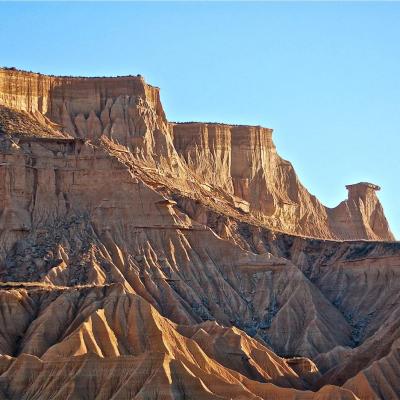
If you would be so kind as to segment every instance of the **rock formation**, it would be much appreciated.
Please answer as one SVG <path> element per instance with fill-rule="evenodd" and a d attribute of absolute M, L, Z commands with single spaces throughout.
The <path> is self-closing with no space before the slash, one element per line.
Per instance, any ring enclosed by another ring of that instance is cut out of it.
<path fill-rule="evenodd" d="M 399 376 L 400 244 L 394 241 L 373 184 L 363 183 L 348 186 L 349 198 L 333 210 L 325 207 L 301 185 L 290 163 L 280 158 L 272 141 L 272 129 L 209 123 L 168 123 L 162 107 L 158 89 L 146 84 L 142 77 L 98 78 L 53 77 L 0 68 L 0 399 L 56 398 L 119 399 L 400 399 Z"/>
<path fill-rule="evenodd" d="M 331 217 L 331 228 L 335 235 L 339 237 L 350 239 L 354 237 L 359 238 L 370 238 L 388 240 L 393 240 L 393 236 L 390 231 L 382 206 L 377 197 L 375 192 L 380 190 L 380 186 L 365 182 L 345 186 L 348 190 L 348 199 L 340 204 L 336 208 L 329 210 Z"/>
<path fill-rule="evenodd" d="M 115 78 L 87 78 L 53 77 L 19 71 L 0 69 L 0 105 L 28 113 L 34 117 L 57 125 L 64 134 L 72 137 L 93 140 L 104 136 L 128 148 L 134 153 L 160 162 L 160 157 L 164 157 L 166 164 L 163 169 L 181 176 L 194 175 L 212 189 L 217 190 L 234 205 L 234 198 L 239 198 L 259 222 L 281 231 L 309 236 L 337 239 L 352 239 L 394 240 L 380 204 L 373 190 L 374 185 L 365 186 L 366 190 L 350 185 L 348 201 L 333 209 L 326 208 L 301 185 L 291 164 L 279 157 L 272 141 L 272 130 L 263 127 L 196 123 L 168 123 L 160 101 L 159 89 L 146 84 L 141 76 L 134 76 Z"/>

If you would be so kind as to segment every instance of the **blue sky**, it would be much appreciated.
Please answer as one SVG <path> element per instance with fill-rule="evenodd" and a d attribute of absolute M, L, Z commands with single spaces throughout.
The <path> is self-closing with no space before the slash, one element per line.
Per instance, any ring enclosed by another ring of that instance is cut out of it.
<path fill-rule="evenodd" d="M 229 2 L 123 3 L 0 3 L 0 64 L 51 74 L 104 75 L 142 74 L 149 83 L 159 86 L 166 113 L 170 120 L 211 121 L 261 125 L 274 128 L 274 139 L 280 154 L 291 161 L 305 186 L 327 206 L 333 207 L 346 197 L 345 184 L 369 181 L 383 186 L 379 195 L 394 233 L 400 239 L 400 218 L 397 200 L 400 196 L 399 174 L 400 124 L 400 3 L 348 2 L 271 3 Z"/>

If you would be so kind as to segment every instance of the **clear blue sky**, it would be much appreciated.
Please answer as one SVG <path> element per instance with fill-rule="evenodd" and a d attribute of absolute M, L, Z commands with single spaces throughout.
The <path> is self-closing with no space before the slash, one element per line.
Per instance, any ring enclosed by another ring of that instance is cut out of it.
<path fill-rule="evenodd" d="M 274 139 L 280 154 L 292 162 L 305 186 L 325 204 L 333 207 L 346 197 L 345 184 L 368 180 L 383 187 L 379 194 L 394 233 L 400 239 L 399 186 L 400 166 L 400 3 L 346 3 L 259 3 L 166 3 L 126 3 L 0 3 L 0 64 L 51 74 L 104 75 L 142 74 L 149 83 L 159 86 L 166 113 L 170 120 L 199 120 L 261 125 L 274 128 Z"/>

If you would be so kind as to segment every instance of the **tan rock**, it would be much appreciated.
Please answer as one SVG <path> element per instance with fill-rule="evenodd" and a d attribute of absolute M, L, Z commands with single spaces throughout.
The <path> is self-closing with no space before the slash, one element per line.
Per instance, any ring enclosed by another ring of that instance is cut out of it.
<path fill-rule="evenodd" d="M 301 185 L 290 163 L 279 158 L 272 140 L 272 129 L 207 123 L 167 123 L 157 89 L 145 83 L 141 77 L 99 78 L 47 77 L 43 75 L 0 69 L 0 127 L 4 132 L 0 145 L 0 356 L 0 398 L 60 398 L 215 399 L 331 399 L 396 398 L 399 391 L 397 382 L 400 245 L 393 238 L 376 194 L 377 186 L 365 182 L 349 186 L 349 198 L 333 210 L 325 207 Z"/>
<path fill-rule="evenodd" d="M 194 174 L 213 188 L 218 188 L 226 200 L 230 196 L 230 205 L 245 213 L 249 212 L 261 222 L 273 228 L 287 232 L 310 236 L 340 239 L 356 239 L 393 240 L 382 207 L 374 193 L 373 185 L 350 185 L 349 199 L 334 209 L 327 209 L 301 185 L 291 164 L 279 157 L 272 141 L 272 130 L 263 127 L 196 123 L 168 124 L 161 104 L 158 89 L 146 84 L 142 77 L 90 78 L 53 77 L 19 71 L 0 69 L 0 104 L 22 111 L 34 116 L 42 115 L 46 121 L 60 125 L 63 131 L 70 135 L 93 140 L 99 138 L 102 133 L 109 138 L 137 152 L 160 161 L 160 156 L 166 156 L 169 161 L 164 167 L 173 175 L 186 176 Z M 177 167 L 172 167 L 174 158 Z"/>

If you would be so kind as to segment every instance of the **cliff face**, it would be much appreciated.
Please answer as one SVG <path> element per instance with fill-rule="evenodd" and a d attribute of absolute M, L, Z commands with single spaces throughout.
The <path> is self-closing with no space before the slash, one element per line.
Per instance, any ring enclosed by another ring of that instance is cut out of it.
<path fill-rule="evenodd" d="M 333 210 L 327 209 L 299 183 L 291 164 L 277 156 L 269 128 L 214 124 L 168 124 L 156 90 L 137 77 L 96 79 L 56 78 L 3 70 L 0 112 L 0 382 L 0 399 L 40 398 L 169 399 L 358 399 L 371 398 L 394 399 L 397 392 L 398 316 L 400 312 L 400 244 L 381 241 L 392 238 L 373 185 L 364 183 L 349 186 L 349 198 Z M 289 232 L 332 238 L 374 238 L 378 241 L 334 241 L 293 235 Z"/>
<path fill-rule="evenodd" d="M 142 150 L 146 154 L 156 151 L 158 155 L 163 154 L 168 155 L 168 146 L 165 135 L 160 134 L 161 131 L 167 132 L 166 119 L 160 100 L 158 88 L 153 87 L 145 83 L 142 77 L 100 78 L 86 78 L 54 77 L 30 73 L 0 69 L 0 104 L 21 111 L 25 111 L 37 118 L 45 117 L 49 123 L 55 123 L 61 131 L 74 137 L 90 139 L 94 140 L 104 135 L 134 149 Z"/>
<path fill-rule="evenodd" d="M 91 78 L 57 77 L 15 70 L 0 69 L 0 99 L 1 103 L 13 108 L 34 113 L 38 112 L 61 123 L 60 113 L 65 105 L 74 117 L 80 113 L 88 114 L 92 111 L 96 113 L 101 113 L 108 99 L 123 96 L 135 96 L 143 98 L 156 112 L 159 118 L 166 120 L 160 101 L 158 88 L 146 84 L 141 76 L 134 76 L 114 78 Z"/>
<path fill-rule="evenodd" d="M 291 163 L 279 157 L 272 140 L 272 130 L 260 127 L 244 126 L 234 126 L 219 124 L 184 123 L 180 124 L 171 124 L 175 149 L 185 160 L 190 169 L 211 184 L 222 187 L 227 191 L 249 202 L 251 211 L 260 220 L 269 226 L 280 230 L 309 236 L 345 239 L 355 239 L 394 240 L 390 230 L 381 205 L 373 189 L 356 190 L 363 185 L 349 185 L 349 199 L 333 209 L 326 208 L 312 195 L 300 183 Z"/>
<path fill-rule="evenodd" d="M 38 120 L 45 118 L 48 124 L 55 124 L 61 132 L 73 137 L 96 140 L 103 136 L 111 139 L 129 148 L 134 153 L 158 161 L 163 156 L 169 173 L 183 176 L 195 173 L 197 177 L 212 186 L 249 203 L 249 212 L 261 222 L 273 228 L 292 233 L 325 238 L 389 240 L 393 239 L 379 201 L 373 192 L 366 191 L 361 200 L 350 199 L 331 211 L 325 207 L 301 185 L 291 164 L 279 157 L 272 140 L 272 130 L 260 127 L 194 123 L 182 124 L 168 124 L 160 101 L 158 89 L 145 83 L 142 77 L 100 78 L 80 78 L 54 77 L 2 69 L 0 73 L 0 103 L 7 107 L 27 112 Z"/>

